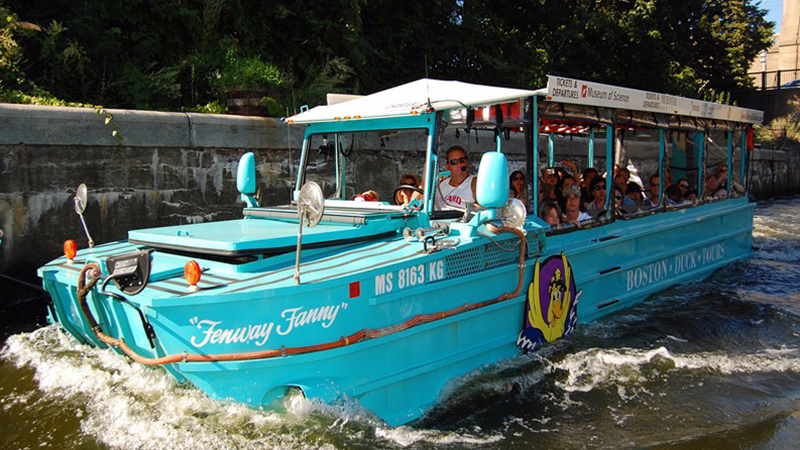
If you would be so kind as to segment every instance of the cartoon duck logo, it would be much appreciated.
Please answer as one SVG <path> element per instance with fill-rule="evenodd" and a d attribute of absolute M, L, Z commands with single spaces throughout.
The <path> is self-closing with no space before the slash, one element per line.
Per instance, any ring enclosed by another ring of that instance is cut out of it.
<path fill-rule="evenodd" d="M 564 253 L 557 255 L 551 256 L 542 263 L 537 259 L 535 266 L 534 278 L 528 290 L 523 330 L 518 334 L 517 345 L 522 349 L 530 352 L 539 348 L 546 342 L 551 342 L 557 339 L 568 335 L 574 328 L 577 322 L 577 304 L 582 291 L 577 291 L 576 283 L 572 274 L 572 269 Z"/>

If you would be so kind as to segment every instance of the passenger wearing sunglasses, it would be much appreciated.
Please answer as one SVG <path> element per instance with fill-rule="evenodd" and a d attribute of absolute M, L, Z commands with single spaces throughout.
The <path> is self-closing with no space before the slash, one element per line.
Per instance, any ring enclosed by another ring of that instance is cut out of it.
<path fill-rule="evenodd" d="M 605 210 L 606 190 L 607 184 L 604 178 L 597 176 L 590 181 L 589 188 L 589 192 L 593 199 L 593 200 L 585 205 L 585 208 L 589 214 L 595 217 L 599 216 L 601 212 Z"/>
<path fill-rule="evenodd" d="M 548 167 L 544 169 L 542 178 L 543 182 L 544 201 L 556 202 L 560 200 L 557 187 L 560 180 L 557 169 L 554 167 Z"/>
<path fill-rule="evenodd" d="M 689 189 L 689 185 L 688 181 L 684 178 L 682 178 L 678 180 L 676 184 L 680 190 L 682 197 L 686 197 L 688 195 Z"/>
<path fill-rule="evenodd" d="M 644 204 L 647 207 L 644 209 L 655 207 L 660 205 L 659 191 L 660 183 L 660 178 L 658 173 L 654 173 L 650 178 L 649 194 Z"/>
<path fill-rule="evenodd" d="M 435 194 L 435 209 L 439 210 L 454 209 L 465 209 L 467 204 L 476 202 L 476 188 L 477 178 L 473 175 L 469 175 L 469 165 L 466 151 L 461 147 L 456 145 L 449 148 L 446 154 L 446 159 L 445 170 L 450 171 L 451 175 L 440 182 L 437 187 Z"/>
<path fill-rule="evenodd" d="M 527 189 L 527 185 L 525 175 L 521 171 L 517 170 L 510 175 L 510 193 L 512 198 L 516 198 L 520 200 L 525 204 L 526 208 L 529 208 L 528 196 Z"/>
<path fill-rule="evenodd" d="M 614 185 L 614 191 L 612 195 L 612 203 L 614 206 L 614 212 L 616 216 L 622 213 L 621 206 L 622 208 L 624 197 L 625 197 L 622 189 L 620 186 Z"/>

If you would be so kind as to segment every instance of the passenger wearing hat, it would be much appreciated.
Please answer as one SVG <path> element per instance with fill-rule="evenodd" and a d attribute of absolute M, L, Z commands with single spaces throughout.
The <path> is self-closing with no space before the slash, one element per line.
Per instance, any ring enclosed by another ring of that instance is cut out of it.
<path fill-rule="evenodd" d="M 581 194 L 580 189 L 576 186 L 570 186 L 565 189 L 564 194 L 566 199 L 564 213 L 562 222 L 566 223 L 570 222 L 579 224 L 581 221 L 591 219 L 591 216 L 585 212 L 581 211 Z"/>

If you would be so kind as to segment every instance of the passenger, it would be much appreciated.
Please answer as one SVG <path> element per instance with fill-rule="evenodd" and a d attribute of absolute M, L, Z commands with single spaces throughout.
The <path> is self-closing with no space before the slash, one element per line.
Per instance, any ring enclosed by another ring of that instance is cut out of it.
<path fill-rule="evenodd" d="M 558 195 L 557 188 L 559 179 L 556 169 L 552 167 L 549 167 L 544 170 L 543 182 L 544 200 L 545 201 L 557 202 L 560 199 Z"/>
<path fill-rule="evenodd" d="M 670 206 L 674 206 L 683 203 L 684 200 L 681 188 L 678 184 L 674 184 L 670 186 L 666 189 L 667 204 Z"/>
<path fill-rule="evenodd" d="M 580 187 L 582 195 L 582 203 L 587 203 L 592 201 L 593 197 L 590 191 L 589 185 L 594 178 L 600 176 L 596 169 L 592 168 L 586 168 L 583 173 L 581 182 Z"/>
<path fill-rule="evenodd" d="M 627 184 L 625 193 L 625 197 L 623 200 L 623 205 L 628 206 L 640 206 L 643 198 L 641 186 L 635 182 L 632 181 Z"/>
<path fill-rule="evenodd" d="M 659 191 L 660 182 L 660 178 L 658 173 L 654 173 L 649 180 L 650 185 L 649 188 L 649 194 L 645 202 L 645 206 L 649 208 L 656 207 L 660 205 Z"/>
<path fill-rule="evenodd" d="M 581 182 L 581 188 L 585 187 L 588 191 L 589 184 L 593 178 L 597 177 L 599 174 L 597 170 L 593 168 L 588 168 L 583 171 Z"/>
<path fill-rule="evenodd" d="M 423 199 L 423 195 L 411 189 L 402 189 L 397 191 L 395 199 L 396 204 L 406 206 L 413 200 L 417 200 L 421 202 Z M 421 189 L 419 178 L 414 174 L 404 174 L 399 181 L 399 185 L 413 186 Z"/>
<path fill-rule="evenodd" d="M 439 183 L 435 193 L 435 209 L 439 210 L 446 209 L 462 209 L 466 208 L 467 204 L 475 202 L 476 194 L 475 194 L 477 179 L 474 175 L 469 175 L 469 166 L 466 151 L 461 147 L 456 145 L 451 147 L 447 150 L 445 168 L 451 173 L 450 177 L 446 178 Z"/>
<path fill-rule="evenodd" d="M 593 200 L 585 205 L 585 208 L 589 214 L 595 217 L 599 216 L 601 211 L 605 210 L 606 190 L 606 182 L 604 178 L 598 176 L 593 178 L 589 186 L 589 189 L 593 197 Z"/>
<path fill-rule="evenodd" d="M 548 224 L 553 228 L 559 226 L 561 222 L 561 210 L 559 206 L 555 203 L 546 203 L 542 209 L 541 218 Z"/>
<path fill-rule="evenodd" d="M 375 202 L 379 201 L 379 197 L 376 191 L 372 190 L 367 190 L 360 194 L 354 196 L 351 200 L 359 202 Z"/>
<path fill-rule="evenodd" d="M 613 189 L 614 189 L 612 197 L 612 203 L 614 206 L 614 215 L 618 215 L 622 213 L 622 209 L 621 209 L 625 195 L 623 194 L 623 190 L 615 184 Z"/>
<path fill-rule="evenodd" d="M 567 174 L 559 183 L 557 193 L 559 199 L 559 206 L 561 207 L 562 211 L 566 209 L 566 198 L 565 194 L 566 190 L 575 185 L 575 180 L 573 176 Z"/>
<path fill-rule="evenodd" d="M 630 178 L 630 171 L 625 167 L 617 167 L 614 177 L 614 185 L 620 187 L 621 190 L 625 190 Z"/>
<path fill-rule="evenodd" d="M 570 186 L 565 191 L 565 204 L 564 213 L 562 217 L 562 223 L 573 223 L 580 224 L 581 221 L 591 219 L 591 216 L 585 212 L 581 211 L 581 193 L 577 186 Z"/>
<path fill-rule="evenodd" d="M 575 180 L 572 175 L 566 174 L 559 182 L 557 189 L 557 195 L 563 200 L 565 196 L 564 193 L 567 188 L 575 184 Z"/>
<path fill-rule="evenodd" d="M 520 200 L 525 204 L 526 208 L 530 208 L 529 204 L 527 188 L 528 189 L 525 176 L 522 171 L 517 170 L 512 172 L 510 176 L 510 183 L 511 197 L 516 198 Z"/>
<path fill-rule="evenodd" d="M 720 187 L 720 181 L 714 171 L 708 171 L 705 176 L 704 183 L 704 197 L 708 199 L 719 199 L 727 197 L 727 191 Z"/>
<path fill-rule="evenodd" d="M 728 167 L 724 164 L 716 166 L 715 173 L 719 180 L 720 186 L 723 189 L 727 192 L 727 187 Z M 736 194 L 740 195 L 745 193 L 745 188 L 739 183 L 731 178 L 732 184 L 732 194 Z"/>
<path fill-rule="evenodd" d="M 682 178 L 678 180 L 676 184 L 679 188 L 680 189 L 682 198 L 685 200 L 688 194 L 689 190 L 689 185 L 688 181 L 684 178 Z"/>

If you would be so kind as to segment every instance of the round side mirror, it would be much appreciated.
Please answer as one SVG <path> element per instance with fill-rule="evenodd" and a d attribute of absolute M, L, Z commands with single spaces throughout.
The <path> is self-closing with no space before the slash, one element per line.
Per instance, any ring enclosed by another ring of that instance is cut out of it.
<path fill-rule="evenodd" d="M 80 215 L 84 212 L 87 205 L 88 199 L 88 191 L 87 186 L 82 182 L 78 187 L 76 193 L 74 200 L 75 200 L 75 209 L 76 213 Z"/>
<path fill-rule="evenodd" d="M 322 217 L 324 209 L 324 201 L 322 189 L 316 182 L 308 182 L 302 186 L 299 194 L 299 198 L 297 204 L 298 212 L 300 221 L 306 220 L 307 226 L 312 227 L 316 226 L 320 221 Z"/>

